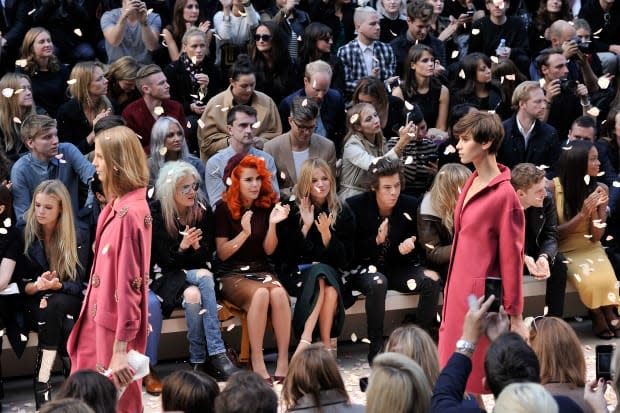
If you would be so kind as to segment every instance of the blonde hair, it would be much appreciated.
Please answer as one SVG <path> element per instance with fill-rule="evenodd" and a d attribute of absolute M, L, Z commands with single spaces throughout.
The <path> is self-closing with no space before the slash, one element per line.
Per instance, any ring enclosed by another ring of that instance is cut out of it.
<path fill-rule="evenodd" d="M 47 33 L 51 40 L 51 35 L 49 31 L 42 27 L 33 27 L 27 31 L 22 42 L 20 54 L 21 54 L 21 58 L 26 60 L 26 65 L 24 68 L 24 72 L 29 75 L 33 75 L 41 69 L 36 61 L 34 53 L 33 46 L 38 36 L 43 33 Z M 51 72 L 56 72 L 60 70 L 60 63 L 58 58 L 54 55 L 49 58 L 48 69 Z"/>
<path fill-rule="evenodd" d="M 78 62 L 73 68 L 69 77 L 76 82 L 69 85 L 68 89 L 71 96 L 76 99 L 83 110 L 88 109 L 92 110 L 95 115 L 104 110 L 111 108 L 111 104 L 107 96 L 102 96 L 96 101 L 93 100 L 89 91 L 89 85 L 94 79 L 94 72 L 96 68 L 101 69 L 102 73 L 105 73 L 105 66 L 99 62 Z"/>
<path fill-rule="evenodd" d="M 454 224 L 454 214 L 455 208 L 459 195 L 459 188 L 462 188 L 467 180 L 470 176 L 471 172 L 468 168 L 460 164 L 451 163 L 443 165 L 435 177 L 433 183 L 429 192 L 431 204 L 434 211 L 438 213 L 443 225 L 452 233 Z"/>
<path fill-rule="evenodd" d="M 349 109 L 347 113 L 346 120 L 348 131 L 343 141 L 343 146 L 351 136 L 356 135 L 360 136 L 362 142 L 366 150 L 369 149 L 366 147 L 368 139 L 362 135 L 360 130 L 357 129 L 361 127 L 361 122 L 364 116 L 364 112 L 370 111 L 377 112 L 374 106 L 368 103 L 358 103 Z M 378 148 L 379 156 L 383 156 L 385 140 L 382 131 L 380 130 L 375 135 L 375 140 L 374 145 Z"/>
<path fill-rule="evenodd" d="M 177 238 L 178 231 L 176 223 L 178 218 L 187 225 L 193 226 L 203 218 L 204 211 L 200 204 L 206 205 L 206 198 L 200 186 L 196 194 L 194 205 L 182 211 L 179 210 L 174 197 L 179 182 L 188 177 L 192 177 L 197 183 L 201 183 L 201 178 L 195 167 L 188 163 L 183 161 L 169 161 L 164 164 L 160 171 L 156 181 L 156 198 L 160 201 L 162 214 L 166 230 L 173 239 Z"/>
<path fill-rule="evenodd" d="M 391 333 L 385 346 L 385 352 L 399 353 L 408 357 L 420 365 L 431 387 L 434 386 L 440 372 L 437 347 L 427 332 L 418 326 L 412 325 L 405 325 L 397 328 Z"/>
<path fill-rule="evenodd" d="M 38 135 L 51 129 L 57 128 L 57 121 L 49 116 L 45 115 L 33 114 L 22 120 L 20 131 L 22 141 L 26 144 L 28 140 L 33 139 Z"/>
<path fill-rule="evenodd" d="M 115 196 L 119 197 L 139 188 L 146 188 L 149 180 L 149 173 L 147 164 L 146 155 L 142 147 L 136 134 L 130 128 L 123 126 L 118 126 L 113 128 L 101 131 L 96 135 L 95 140 L 101 151 L 106 166 L 104 177 L 100 177 L 102 181 L 106 198 L 111 200 L 111 196 Z"/>
<path fill-rule="evenodd" d="M 75 280 L 77 276 L 77 267 L 82 265 L 79 261 L 77 250 L 77 241 L 70 195 L 64 184 L 59 180 L 45 180 L 38 185 L 34 191 L 30 207 L 25 214 L 24 242 L 25 242 L 24 254 L 29 256 L 28 249 L 38 240 L 43 240 L 44 236 L 43 228 L 36 219 L 35 206 L 37 194 L 43 194 L 58 200 L 60 213 L 50 240 L 45 249 L 50 271 L 56 271 L 60 280 Z"/>
<path fill-rule="evenodd" d="M 130 56 L 123 56 L 109 65 L 105 74 L 106 77 L 110 83 L 121 80 L 136 80 L 138 71 L 140 68 L 140 64 L 134 57 Z"/>
<path fill-rule="evenodd" d="M 330 191 L 327 197 L 327 205 L 331 222 L 330 228 L 334 228 L 338 216 L 342 208 L 337 193 L 336 180 L 328 164 L 324 160 L 317 158 L 311 158 L 303 161 L 300 171 L 297 184 L 294 189 L 294 194 L 299 205 L 304 197 L 308 197 L 312 202 L 311 192 L 313 184 L 312 181 L 312 175 L 315 169 L 320 169 L 328 177 L 330 184 Z"/>
<path fill-rule="evenodd" d="M 536 90 L 542 90 L 539 82 L 533 81 L 525 81 L 517 85 L 513 92 L 511 99 L 511 105 L 514 110 L 518 110 L 520 103 L 529 99 L 529 95 L 531 91 Z"/>
<path fill-rule="evenodd" d="M 432 389 L 422 369 L 416 362 L 401 354 L 395 353 L 382 353 L 374 359 L 367 394 L 366 413 L 384 413 L 388 411 L 392 413 L 426 412 L 430 410 Z"/>
<path fill-rule="evenodd" d="M 31 87 L 31 82 L 28 76 L 24 74 L 12 73 L 6 73 L 0 80 L 0 90 L 13 89 L 13 94 L 9 97 L 4 96 L 0 97 L 0 129 L 3 135 L 3 140 L 2 144 L 6 152 L 10 151 L 17 146 L 17 142 L 21 141 L 19 127 L 14 120 L 15 117 L 21 121 L 28 116 L 36 113 L 34 102 L 28 110 L 24 111 L 19 104 L 19 95 L 21 87 L 19 82 L 23 79 L 27 80 Z"/>
<path fill-rule="evenodd" d="M 495 413 L 524 413 L 535 412 L 558 413 L 559 409 L 557 403 L 551 394 L 539 383 L 524 382 L 522 383 L 513 383 L 505 387 L 497 397 L 493 411 Z"/>

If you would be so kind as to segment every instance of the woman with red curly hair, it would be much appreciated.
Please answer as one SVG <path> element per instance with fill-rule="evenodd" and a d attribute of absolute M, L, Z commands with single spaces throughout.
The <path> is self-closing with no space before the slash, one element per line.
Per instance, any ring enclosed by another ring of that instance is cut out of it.
<path fill-rule="evenodd" d="M 231 158 L 225 168 L 223 178 L 228 187 L 216 209 L 216 246 L 218 261 L 216 272 L 224 298 L 247 312 L 248 326 L 252 366 L 254 371 L 270 383 L 283 381 L 288 371 L 288 351 L 291 323 L 291 312 L 287 293 L 275 276 L 267 257 L 275 252 L 278 243 L 276 225 L 286 219 L 289 213 L 289 207 L 276 204 L 277 196 L 271 185 L 270 174 L 263 160 L 257 157 L 240 153 Z M 278 349 L 278 357 L 274 378 L 270 377 L 263 359 L 263 341 L 269 309 Z"/>

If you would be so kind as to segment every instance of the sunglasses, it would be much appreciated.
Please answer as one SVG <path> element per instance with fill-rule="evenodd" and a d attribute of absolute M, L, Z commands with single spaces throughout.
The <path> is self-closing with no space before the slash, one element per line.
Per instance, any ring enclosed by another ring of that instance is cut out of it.
<path fill-rule="evenodd" d="M 259 35 L 261 34 L 256 34 L 254 35 L 254 39 L 255 41 L 259 41 L 261 40 L 264 42 L 268 42 L 272 39 L 272 35 L 267 34 Z"/>
<path fill-rule="evenodd" d="M 199 188 L 200 187 L 198 182 L 195 182 L 195 183 L 182 186 L 181 191 L 180 189 L 181 194 L 186 195 L 188 195 L 192 190 L 195 192 L 197 192 Z"/>
<path fill-rule="evenodd" d="M 539 322 L 546 318 L 546 316 L 542 315 L 543 316 L 539 316 L 533 317 L 533 318 L 530 325 L 529 326 L 529 331 L 530 341 L 534 340 L 537 335 L 538 329 L 537 322 Z"/>

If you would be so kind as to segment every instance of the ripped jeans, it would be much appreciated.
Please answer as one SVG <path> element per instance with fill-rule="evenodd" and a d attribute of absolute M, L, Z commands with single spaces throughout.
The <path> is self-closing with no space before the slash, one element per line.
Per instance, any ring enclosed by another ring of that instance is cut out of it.
<path fill-rule="evenodd" d="M 197 287 L 200 292 L 201 301 L 198 303 L 189 303 L 184 300 L 183 303 L 188 330 L 189 351 L 190 355 L 190 362 L 195 363 L 201 363 L 206 361 L 206 357 L 205 344 L 210 356 L 225 352 L 225 346 L 221 334 L 216 300 L 214 288 L 214 280 L 212 275 L 208 275 L 198 276 L 199 271 L 206 271 L 203 269 L 187 270 L 186 278 L 187 282 Z"/>

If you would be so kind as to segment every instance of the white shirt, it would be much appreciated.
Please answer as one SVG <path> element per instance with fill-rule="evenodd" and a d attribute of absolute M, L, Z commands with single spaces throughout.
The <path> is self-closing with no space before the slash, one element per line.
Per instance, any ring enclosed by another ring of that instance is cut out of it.
<path fill-rule="evenodd" d="M 518 116 L 516 116 L 516 120 L 518 129 L 524 138 L 525 144 L 525 148 L 527 149 L 528 144 L 531 132 L 532 132 L 536 123 L 536 120 L 533 122 L 528 131 L 525 131 L 519 120 Z"/>
<path fill-rule="evenodd" d="M 374 42 L 369 45 L 362 44 L 358 38 L 358 43 L 362 52 L 362 56 L 367 70 L 367 74 L 369 77 L 372 73 L 372 70 L 374 66 L 374 47 L 373 49 Z"/>
<path fill-rule="evenodd" d="M 301 166 L 305 160 L 307 160 L 309 156 L 309 148 L 305 149 L 307 150 L 299 151 L 292 151 L 294 163 L 295 165 L 296 176 L 299 177 L 300 173 Z"/>

